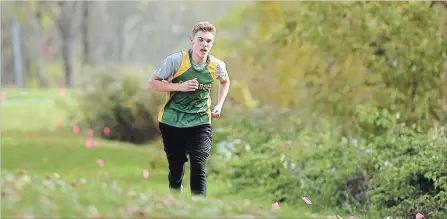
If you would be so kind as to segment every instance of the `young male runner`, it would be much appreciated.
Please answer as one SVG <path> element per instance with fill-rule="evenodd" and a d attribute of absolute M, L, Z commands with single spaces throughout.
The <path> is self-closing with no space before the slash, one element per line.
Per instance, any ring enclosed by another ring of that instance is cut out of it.
<path fill-rule="evenodd" d="M 230 82 L 224 62 L 209 54 L 213 44 L 216 32 L 216 28 L 208 22 L 198 22 L 193 28 L 190 40 L 192 45 L 191 49 L 173 54 L 167 57 L 148 82 L 148 90 L 159 92 L 166 92 L 166 101 L 158 116 L 159 126 L 169 166 L 168 182 L 171 189 L 183 190 L 182 181 L 184 173 L 184 165 L 188 160 L 186 155 L 189 155 L 191 171 L 190 184 L 192 194 L 206 196 L 206 162 L 210 155 L 212 136 L 211 118 L 220 118 L 221 110 L 229 90 Z M 210 92 L 212 84 L 216 79 L 220 82 L 218 92 L 217 103 L 211 112 L 211 103 Z"/>

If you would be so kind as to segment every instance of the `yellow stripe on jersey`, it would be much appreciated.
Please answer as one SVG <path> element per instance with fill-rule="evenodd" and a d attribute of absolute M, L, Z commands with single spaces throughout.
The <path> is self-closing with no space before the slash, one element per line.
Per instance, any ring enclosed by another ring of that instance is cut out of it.
<path fill-rule="evenodd" d="M 190 61 L 188 52 L 182 51 L 182 61 L 180 66 L 178 70 L 174 75 L 174 78 L 176 78 L 183 74 L 184 73 L 189 69 L 191 68 L 191 63 Z"/>
<path fill-rule="evenodd" d="M 214 81 L 215 79 L 216 81 L 217 73 L 217 66 L 218 64 L 215 57 L 211 55 L 210 56 L 210 61 L 207 68 L 211 75 Z"/>
<path fill-rule="evenodd" d="M 165 101 L 165 102 L 158 115 L 158 121 L 160 122 L 162 121 L 163 113 L 164 115 L 164 110 L 166 106 L 166 105 L 169 101 L 171 96 L 170 93 L 171 92 L 166 92 Z"/>

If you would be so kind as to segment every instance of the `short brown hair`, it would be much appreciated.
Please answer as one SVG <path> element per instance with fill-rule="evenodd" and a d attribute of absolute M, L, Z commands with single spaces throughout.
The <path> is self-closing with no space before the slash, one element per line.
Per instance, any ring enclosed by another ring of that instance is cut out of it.
<path fill-rule="evenodd" d="M 193 37 L 195 36 L 197 32 L 202 31 L 206 32 L 210 32 L 214 35 L 216 35 L 216 28 L 210 23 L 206 21 L 202 21 L 195 24 L 192 30 L 192 33 L 191 37 Z"/>

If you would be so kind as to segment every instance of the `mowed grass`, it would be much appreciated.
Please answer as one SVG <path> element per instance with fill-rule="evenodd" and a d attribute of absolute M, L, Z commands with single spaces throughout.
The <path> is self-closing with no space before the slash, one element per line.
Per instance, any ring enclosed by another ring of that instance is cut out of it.
<path fill-rule="evenodd" d="M 54 91 L 41 91 L 50 95 L 40 95 L 41 101 L 31 100 L 22 96 L 23 101 L 16 101 L 12 98 L 2 103 L 2 124 L 1 149 L 2 217 L 19 217 L 32 216 L 44 218 L 63 217 L 88 217 L 92 218 L 105 217 L 138 217 L 143 218 L 190 217 L 269 218 L 278 217 L 299 218 L 310 217 L 321 218 L 304 205 L 300 209 L 284 206 L 279 210 L 271 210 L 271 200 L 248 199 L 231 193 L 223 183 L 209 178 L 208 183 L 208 199 L 191 201 L 189 186 L 189 167 L 188 163 L 184 181 L 185 193 L 179 194 L 170 192 L 167 186 L 167 163 L 159 139 L 141 148 L 128 144 L 97 139 L 99 146 L 87 149 L 84 144 L 87 133 L 86 127 L 81 127 L 81 133 L 75 135 L 71 130 L 72 124 L 66 122 L 66 112 L 59 108 L 55 99 L 64 97 L 52 96 Z M 144 169 L 150 170 L 150 178 L 144 179 L 142 173 Z M 99 158 L 104 162 L 104 166 L 100 166 L 96 163 Z M 58 126 L 54 123 L 58 120 L 63 122 Z"/>

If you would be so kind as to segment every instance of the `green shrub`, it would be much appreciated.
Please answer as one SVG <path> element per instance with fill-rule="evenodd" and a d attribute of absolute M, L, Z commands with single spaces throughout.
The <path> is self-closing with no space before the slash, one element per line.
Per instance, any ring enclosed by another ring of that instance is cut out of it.
<path fill-rule="evenodd" d="M 232 118 L 233 125 L 225 124 L 234 130 L 218 132 L 217 153 L 225 155 L 220 158 L 225 160 L 225 167 L 215 171 L 226 178 L 235 192 L 252 193 L 276 201 L 292 204 L 302 204 L 301 196 L 307 196 L 314 202 L 313 207 L 323 211 L 327 208 L 336 208 L 356 214 L 367 214 L 373 217 L 382 216 L 408 217 L 416 212 L 422 212 L 431 218 L 441 218 L 446 215 L 447 197 L 447 173 L 445 165 L 447 160 L 447 139 L 443 129 L 424 134 L 416 125 L 410 127 L 399 123 L 399 117 L 387 111 L 366 107 L 357 107 L 357 117 L 352 118 L 355 125 L 359 127 L 360 138 L 342 137 L 338 129 L 329 123 L 309 117 L 303 122 L 296 122 L 295 129 L 278 124 L 278 115 L 285 121 L 299 121 L 280 114 L 255 113 L 242 116 L 242 120 Z M 227 153 L 221 153 L 223 148 L 227 148 Z"/>
<path fill-rule="evenodd" d="M 164 100 L 163 95 L 149 93 L 146 89 L 147 71 L 143 71 L 136 69 L 115 68 L 111 69 L 101 69 L 91 70 L 90 74 L 86 76 L 80 86 L 80 90 L 76 96 L 77 106 L 71 109 L 72 119 L 80 123 L 88 126 L 95 130 L 96 133 L 102 133 L 102 137 L 111 140 L 115 140 L 129 142 L 137 144 L 144 144 L 158 135 L 157 117 L 159 108 Z M 107 136 L 103 133 L 104 127 L 109 127 L 112 132 Z"/>
<path fill-rule="evenodd" d="M 227 129 L 216 130 L 216 148 L 217 155 L 221 155 L 225 165 L 220 170 L 215 172 L 228 179 L 233 191 L 258 194 L 273 201 L 286 202 L 290 204 L 302 203 L 301 196 L 308 196 L 312 198 L 317 194 L 327 194 L 326 198 L 322 197 L 319 203 L 327 203 L 331 200 L 334 193 L 328 190 L 338 190 L 338 188 L 329 188 L 325 181 L 321 181 L 319 186 L 315 185 L 315 174 L 322 174 L 322 172 L 313 172 L 324 164 L 321 159 L 308 159 L 297 160 L 298 157 L 308 156 L 312 158 L 314 151 L 319 151 L 325 156 L 327 152 L 322 150 L 333 149 L 327 145 L 337 143 L 338 130 L 333 128 L 327 123 L 312 117 L 303 117 L 299 119 L 296 112 L 271 112 L 267 110 L 261 110 L 235 118 L 230 118 L 231 123 L 221 124 Z M 340 144 L 339 151 L 350 155 L 349 151 L 344 150 L 345 146 Z M 338 159 L 332 163 L 337 163 L 341 158 L 328 154 Z M 332 183 L 328 186 L 341 184 L 345 181 L 338 183 Z M 273 121 L 289 121 L 279 123 Z M 355 162 L 352 158 L 347 161 Z M 333 176 L 327 176 L 332 180 Z M 252 192 L 250 188 L 257 190 Z M 311 167 L 315 164 L 315 168 Z"/>
<path fill-rule="evenodd" d="M 412 216 L 417 211 L 423 213 L 431 218 L 444 218 L 447 214 L 447 170 L 445 166 L 447 159 L 447 139 L 444 127 L 433 129 L 428 133 L 422 132 L 420 127 L 416 124 L 409 125 L 399 122 L 400 118 L 399 113 L 393 115 L 387 110 L 380 111 L 374 108 L 358 107 L 358 125 L 362 127 L 363 135 L 369 143 L 362 147 L 367 149 L 369 155 L 362 160 L 363 169 L 369 172 L 371 188 L 368 192 L 369 202 L 371 209 L 383 216 L 390 215 L 407 218 Z"/>
<path fill-rule="evenodd" d="M 416 211 L 423 212 L 428 218 L 445 218 L 447 214 L 447 139 L 442 130 L 428 134 L 415 132 L 411 132 L 411 127 L 402 126 L 391 133 L 377 137 L 372 141 L 370 145 L 372 152 L 369 162 L 375 166 L 376 172 L 372 180 L 372 190 L 370 191 L 371 203 L 375 209 L 380 211 L 381 215 L 393 215 L 405 217 L 409 217 Z"/>

